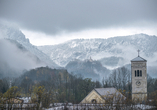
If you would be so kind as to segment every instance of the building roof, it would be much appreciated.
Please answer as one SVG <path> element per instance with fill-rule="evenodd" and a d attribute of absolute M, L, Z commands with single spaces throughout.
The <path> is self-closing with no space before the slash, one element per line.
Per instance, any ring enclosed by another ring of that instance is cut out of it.
<path fill-rule="evenodd" d="M 148 61 L 143 58 L 139 56 L 131 60 L 131 62 L 134 61 L 132 62 L 136 61 L 134 62 L 139 61 L 145 61 L 143 62 Z"/>
<path fill-rule="evenodd" d="M 11 102 L 16 103 L 23 103 L 23 100 L 18 98 L 8 98 L 3 101 L 6 103 L 10 102 L 9 103 Z"/>
<path fill-rule="evenodd" d="M 117 89 L 113 88 L 95 88 L 95 90 L 99 95 L 103 96 L 111 94 L 115 94 L 117 91 Z"/>
<path fill-rule="evenodd" d="M 109 96 L 114 96 L 114 98 L 115 96 L 114 101 L 116 101 L 115 97 L 116 98 L 120 99 L 118 98 L 125 99 L 127 98 L 121 94 L 117 89 L 112 87 L 113 88 L 95 88 L 94 90 L 104 99 L 108 97 Z"/>
<path fill-rule="evenodd" d="M 106 100 L 106 98 L 109 98 L 110 96 L 114 96 L 114 99 L 113 100 L 116 101 L 116 98 L 122 98 L 122 99 L 126 99 L 126 97 L 121 94 L 117 89 L 112 87 L 111 88 L 95 88 L 81 101 L 82 104 L 83 100 L 86 100 L 86 97 L 88 97 L 92 93 L 92 91 L 95 91 L 97 94 L 100 95 L 103 100 Z M 109 97 L 108 96 L 109 96 Z"/>

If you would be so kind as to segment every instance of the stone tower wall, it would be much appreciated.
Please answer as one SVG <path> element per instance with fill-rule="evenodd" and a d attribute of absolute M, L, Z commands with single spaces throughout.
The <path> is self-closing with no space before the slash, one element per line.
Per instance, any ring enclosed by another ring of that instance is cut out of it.
<path fill-rule="evenodd" d="M 147 97 L 147 68 L 146 61 L 140 61 L 142 62 L 135 61 L 137 62 L 131 62 L 132 78 L 132 100 L 136 100 L 138 99 L 142 101 L 144 101 Z M 136 75 L 137 75 L 137 70 L 141 70 L 142 72 L 142 76 L 137 77 L 139 76 L 137 76 L 135 77 L 135 72 L 136 70 Z"/>

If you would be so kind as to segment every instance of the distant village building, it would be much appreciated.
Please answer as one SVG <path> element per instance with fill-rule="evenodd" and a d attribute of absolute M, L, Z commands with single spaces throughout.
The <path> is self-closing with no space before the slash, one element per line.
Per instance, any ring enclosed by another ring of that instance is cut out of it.
<path fill-rule="evenodd" d="M 118 92 L 116 88 L 96 88 L 92 90 L 80 103 L 93 103 L 93 104 L 97 103 L 101 104 L 102 103 L 116 103 L 126 99 L 125 96 L 123 96 L 119 91 Z"/>
<path fill-rule="evenodd" d="M 131 61 L 131 65 L 132 81 L 132 100 L 145 101 L 147 98 L 147 61 L 141 57 L 139 55 L 139 49 L 138 51 L 138 57 L 137 57 L 132 60 Z"/>
<path fill-rule="evenodd" d="M 21 104 L 25 101 L 24 100 L 17 98 L 8 98 L 10 99 L 5 99 L 3 102 L 6 104 Z"/>

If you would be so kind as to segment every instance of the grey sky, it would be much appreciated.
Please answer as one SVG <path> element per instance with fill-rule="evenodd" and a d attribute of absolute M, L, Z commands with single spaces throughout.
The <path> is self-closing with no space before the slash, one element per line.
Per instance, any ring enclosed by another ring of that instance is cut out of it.
<path fill-rule="evenodd" d="M 63 0 L 8 0 L 0 0 L 0 18 L 6 20 L 11 21 L 17 23 L 20 27 L 25 29 L 37 31 L 49 34 L 57 34 L 63 31 L 72 32 L 76 32 L 81 30 L 88 29 L 116 27 L 137 27 L 135 26 L 141 27 L 146 26 L 150 27 L 155 23 L 157 23 L 157 0 Z"/>

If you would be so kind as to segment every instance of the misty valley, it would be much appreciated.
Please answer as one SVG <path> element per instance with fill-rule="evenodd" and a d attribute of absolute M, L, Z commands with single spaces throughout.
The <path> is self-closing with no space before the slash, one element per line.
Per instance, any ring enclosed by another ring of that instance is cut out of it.
<path fill-rule="evenodd" d="M 122 36 L 105 39 L 75 39 L 61 44 L 55 45 L 36 46 L 32 45 L 29 41 L 21 31 L 15 27 L 0 23 L 0 108 L 10 109 L 18 107 L 22 107 L 35 110 L 42 109 L 52 110 L 49 108 L 57 109 L 57 107 L 62 107 L 60 109 L 68 110 L 75 109 L 85 109 L 85 108 L 106 110 L 109 109 L 118 109 L 122 108 L 129 109 L 145 108 L 149 107 L 156 108 L 157 106 L 157 45 L 157 36 L 152 36 L 145 34 L 139 34 L 127 36 Z M 147 59 L 147 89 L 147 100 L 137 103 L 133 100 L 131 100 L 132 90 L 132 79 L 131 60 L 138 56 L 137 49 L 140 49 L 140 54 L 143 58 Z M 93 94 L 100 93 L 94 89 L 96 88 L 114 88 L 124 96 L 124 100 L 120 99 L 119 103 L 115 102 L 113 104 L 114 95 L 106 99 L 106 105 L 103 103 L 99 104 L 94 99 L 89 103 L 87 100 L 86 104 L 94 104 L 89 106 L 84 104 L 79 103 L 93 91 Z"/>

